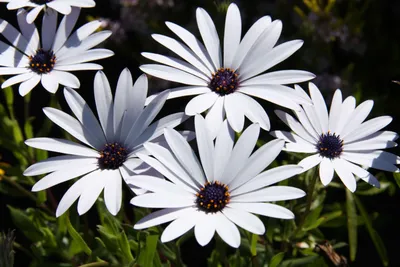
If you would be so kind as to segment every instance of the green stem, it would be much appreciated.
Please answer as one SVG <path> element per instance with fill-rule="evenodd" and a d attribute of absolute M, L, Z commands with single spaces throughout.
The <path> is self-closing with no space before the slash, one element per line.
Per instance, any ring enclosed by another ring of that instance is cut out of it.
<path fill-rule="evenodd" d="M 295 238 L 297 234 L 301 231 L 303 227 L 307 217 L 308 216 L 311 209 L 311 205 L 313 200 L 313 196 L 317 179 L 318 177 L 318 172 L 316 167 L 314 170 L 314 171 L 313 175 L 308 186 L 307 191 L 307 197 L 305 210 L 303 214 L 297 227 L 291 236 L 291 237 Z"/>
<path fill-rule="evenodd" d="M 37 202 L 37 198 L 34 194 L 27 190 L 22 186 L 9 177 L 5 176 L 3 176 L 2 179 L 3 179 L 11 185 L 18 190 L 23 194 L 32 200 L 32 201 Z M 42 208 L 51 214 L 55 213 L 44 204 L 40 204 L 42 205 L 38 206 Z"/>
<path fill-rule="evenodd" d="M 109 266 L 109 263 L 107 262 L 93 262 L 95 263 L 90 263 L 78 266 L 81 267 L 100 267 Z"/>

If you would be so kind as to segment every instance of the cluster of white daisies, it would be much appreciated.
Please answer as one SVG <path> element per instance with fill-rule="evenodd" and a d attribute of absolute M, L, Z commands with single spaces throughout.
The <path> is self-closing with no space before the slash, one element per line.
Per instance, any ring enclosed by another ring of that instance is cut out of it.
<path fill-rule="evenodd" d="M 101 65 L 89 62 L 112 56 L 112 51 L 95 47 L 110 36 L 109 31 L 98 31 L 101 21 L 92 21 L 73 31 L 82 7 L 92 7 L 96 4 L 91 0 L 0 0 L 8 3 L 8 9 L 19 9 L 17 14 L 19 30 L 0 18 L 0 32 L 6 42 L 0 41 L 0 75 L 14 75 L 2 84 L 2 89 L 19 83 L 19 92 L 23 97 L 41 82 L 42 87 L 54 94 L 60 85 L 65 86 L 64 96 L 74 116 L 50 107 L 42 109 L 47 117 L 82 143 L 56 138 L 34 138 L 25 141 L 28 146 L 64 154 L 33 164 L 23 174 L 27 176 L 49 174 L 34 184 L 33 191 L 39 191 L 81 176 L 63 196 L 55 214 L 60 217 L 79 197 L 77 208 L 80 215 L 90 209 L 104 189 L 104 199 L 109 212 L 116 216 L 121 207 L 123 182 L 137 195 L 130 201 L 135 206 L 159 209 L 137 222 L 134 229 L 142 229 L 169 222 L 161 237 L 163 242 L 173 240 L 193 228 L 198 244 L 207 245 L 216 232 L 228 244 L 237 248 L 240 244 L 240 234 L 237 226 L 256 234 L 263 234 L 266 228 L 257 215 L 293 220 L 294 215 L 291 211 L 272 202 L 302 198 L 306 193 L 294 187 L 273 185 L 319 165 L 319 176 L 323 185 L 328 185 L 336 174 L 350 191 L 354 192 L 359 178 L 379 188 L 379 181 L 365 169 L 370 168 L 392 172 L 399 172 L 400 157 L 381 149 L 395 147 L 398 136 L 395 132 L 381 130 L 393 120 L 389 115 L 367 120 L 374 101 L 368 100 L 357 106 L 353 96 L 343 99 L 339 89 L 335 92 L 329 112 L 321 92 L 313 83 L 309 83 L 309 95 L 297 84 L 293 88 L 286 85 L 308 81 L 316 77 L 312 73 L 300 70 L 267 71 L 293 54 L 303 45 L 303 41 L 295 40 L 276 45 L 282 30 L 282 22 L 266 16 L 256 21 L 242 39 L 240 11 L 234 3 L 229 6 L 226 17 L 224 37 L 222 46 L 212 19 L 204 9 L 197 8 L 196 19 L 202 42 L 181 26 L 167 21 L 167 26 L 180 40 L 154 33 L 153 38 L 178 56 L 178 58 L 151 53 L 142 53 L 145 57 L 157 63 L 143 65 L 139 68 L 146 74 L 185 85 L 147 97 L 148 84 L 146 75 L 142 75 L 134 82 L 128 69 L 123 70 L 116 86 L 115 97 L 105 74 L 99 70 L 94 81 L 94 93 L 98 119 L 82 97 L 73 88 L 80 88 L 79 79 L 69 71 L 102 69 Z M 276 114 L 292 131 L 271 131 L 276 139 L 265 144 L 253 152 L 261 129 L 270 131 L 270 120 L 264 109 L 253 97 L 259 98 L 292 110 L 295 116 L 276 110 Z M 184 112 L 172 114 L 153 122 L 167 99 L 195 95 L 188 103 Z M 282 151 L 312 154 L 295 165 L 285 165 L 265 170 Z M 194 115 L 195 132 L 185 131 L 179 132 L 172 129 Z M 40 36 L 34 21 L 40 12 L 44 10 Z M 198 157 L 188 142 L 196 138 Z M 245 116 L 253 123 L 244 130 Z M 235 132 L 242 133 L 235 143 Z M 59 23 L 58 12 L 64 15 Z"/>

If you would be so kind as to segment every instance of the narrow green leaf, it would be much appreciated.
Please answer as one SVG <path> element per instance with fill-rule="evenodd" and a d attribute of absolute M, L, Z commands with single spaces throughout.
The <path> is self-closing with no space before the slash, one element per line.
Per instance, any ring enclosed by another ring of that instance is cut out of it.
<path fill-rule="evenodd" d="M 76 243 L 87 255 L 91 255 L 92 251 L 81 236 L 72 225 L 69 218 L 69 213 L 66 213 L 59 218 L 60 220 L 64 219 L 67 226 L 67 230 L 69 234 Z"/>
<path fill-rule="evenodd" d="M 356 208 L 355 204 L 354 199 L 355 196 L 346 188 L 346 203 L 347 221 L 348 231 L 349 243 L 350 257 L 351 261 L 354 261 L 356 257 L 357 247 L 357 217 Z"/>
<path fill-rule="evenodd" d="M 129 243 L 126 235 L 123 229 L 118 235 L 117 237 L 120 248 L 125 262 L 129 263 L 133 261 L 134 259 L 131 252 Z M 147 266 L 146 264 L 145 266 Z"/>
<path fill-rule="evenodd" d="M 38 242 L 43 240 L 43 233 L 39 231 L 35 224 L 33 222 L 31 218 L 23 211 L 19 209 L 8 206 L 11 216 L 12 219 L 17 228 L 21 230 L 27 238 L 34 242 Z"/>
<path fill-rule="evenodd" d="M 360 200 L 359 201 L 358 197 L 354 196 L 355 202 L 359 211 L 360 211 L 361 216 L 364 218 L 366 227 L 377 251 L 381 259 L 382 263 L 385 267 L 389 265 L 389 261 L 386 248 L 381 238 L 375 229 L 373 228 L 371 219 L 364 206 Z"/>
<path fill-rule="evenodd" d="M 257 256 L 257 247 L 258 235 L 254 234 L 252 234 L 251 237 L 251 249 L 250 247 L 251 254 L 253 257 Z"/>
<path fill-rule="evenodd" d="M 285 254 L 284 252 L 281 252 L 277 254 L 272 257 L 270 262 L 268 266 L 269 267 L 276 267 L 283 261 Z"/>
<path fill-rule="evenodd" d="M 153 267 L 153 262 L 155 255 L 157 247 L 157 243 L 159 238 L 159 235 L 148 235 L 146 238 L 146 242 L 144 247 L 141 249 L 138 262 L 140 266 Z"/>
<path fill-rule="evenodd" d="M 400 187 L 400 173 L 393 173 L 394 178 L 398 186 Z"/>

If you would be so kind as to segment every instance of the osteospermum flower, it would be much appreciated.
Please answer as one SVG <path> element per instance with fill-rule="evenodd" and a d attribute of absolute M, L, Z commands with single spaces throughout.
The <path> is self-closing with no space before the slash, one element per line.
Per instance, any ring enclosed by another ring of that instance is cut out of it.
<path fill-rule="evenodd" d="M 355 175 L 374 186 L 379 187 L 379 181 L 370 173 L 359 165 L 392 172 L 400 172 L 395 165 L 400 163 L 400 157 L 380 149 L 398 146 L 394 141 L 399 137 L 395 132 L 387 131 L 379 131 L 392 121 L 391 116 L 383 116 L 365 121 L 373 106 L 373 100 L 367 100 L 356 107 L 355 97 L 349 96 L 342 102 L 342 94 L 339 89 L 334 93 L 329 114 L 322 95 L 319 90 L 314 84 L 310 83 L 309 88 L 313 106 L 304 106 L 301 111 L 296 112 L 298 121 L 288 114 L 281 111 L 276 112 L 279 118 L 290 127 L 293 132 L 275 131 L 271 133 L 275 137 L 284 139 L 287 143 L 283 149 L 287 151 L 314 154 L 303 159 L 299 164 L 306 171 L 319 164 L 319 174 L 322 184 L 326 186 L 332 181 L 335 172 L 347 188 L 353 192 L 357 189 Z M 297 85 L 296 90 L 301 94 L 308 95 Z"/>
<path fill-rule="evenodd" d="M 39 13 L 43 10 L 47 11 L 47 12 L 51 9 L 60 13 L 67 15 L 71 13 L 72 7 L 87 8 L 92 8 L 97 4 L 92 0 L 0 0 L 0 2 L 4 2 L 8 3 L 6 7 L 10 10 L 14 10 L 26 7 L 31 9 L 27 15 L 26 21 L 30 24 L 36 19 Z"/>
<path fill-rule="evenodd" d="M 32 176 L 50 173 L 35 184 L 32 191 L 40 191 L 77 177 L 83 176 L 71 186 L 61 200 L 56 212 L 56 216 L 63 214 L 79 196 L 78 213 L 82 214 L 89 210 L 104 188 L 104 197 L 107 208 L 114 216 L 120 210 L 122 195 L 122 178 L 126 179 L 131 175 L 144 172 L 154 174 L 154 170 L 149 170 L 149 167 L 136 157 L 136 153 L 140 152 L 145 153 L 142 143 L 150 141 L 157 143 L 166 143 L 162 136 L 164 127 L 175 127 L 187 118 L 183 112 L 170 115 L 151 124 L 163 106 L 168 95 L 167 91 L 156 98 L 144 109 L 144 105 L 147 93 L 147 77 L 143 75 L 133 84 L 130 72 L 126 69 L 121 74 L 118 83 L 114 101 L 107 78 L 101 71 L 97 73 L 94 83 L 94 92 L 97 111 L 99 118 L 99 122 L 89 107 L 76 91 L 67 88 L 63 91 L 67 102 L 76 117 L 76 119 L 66 113 L 50 107 L 43 109 L 47 117 L 85 145 L 79 144 L 65 139 L 49 138 L 36 138 L 30 139 L 25 142 L 28 146 L 49 151 L 67 154 L 62 156 L 53 157 L 32 165 L 23 174 L 27 176 Z"/>
<path fill-rule="evenodd" d="M 207 125 L 213 136 L 216 135 L 225 115 L 230 125 L 235 131 L 240 132 L 243 128 L 245 116 L 253 122 L 259 123 L 261 127 L 266 130 L 271 129 L 269 119 L 264 109 L 251 97 L 257 97 L 291 109 L 300 109 L 298 103 L 307 103 L 307 100 L 285 84 L 297 83 L 309 80 L 315 77 L 312 73 L 298 70 L 291 70 L 277 71 L 261 74 L 286 59 L 299 49 L 303 43 L 302 39 L 291 41 L 275 46 L 282 31 L 282 24 L 280 20 L 271 21 L 269 16 L 263 17 L 253 24 L 253 25 L 241 40 L 241 21 L 240 12 L 236 4 L 231 4 L 228 9 L 226 17 L 223 48 L 223 58 L 218 35 L 214 24 L 208 13 L 203 8 L 198 8 L 196 14 L 197 23 L 204 45 L 192 34 L 185 29 L 171 22 L 166 23 L 167 27 L 181 39 L 183 43 L 169 37 L 156 34 L 152 36 L 155 40 L 175 53 L 186 61 L 175 58 L 151 53 L 142 53 L 145 57 L 163 64 L 150 64 L 140 66 L 141 70 L 148 74 L 164 79 L 188 85 L 170 90 L 169 98 L 173 98 L 191 95 L 200 95 L 193 98 L 186 106 L 186 114 L 192 115 L 209 110 L 206 119 Z"/>
<path fill-rule="evenodd" d="M 274 140 L 264 145 L 251 155 L 257 141 L 260 129 L 259 124 L 253 124 L 244 131 L 234 147 L 234 134 L 225 120 L 214 143 L 208 132 L 205 121 L 201 115 L 196 115 L 195 120 L 196 139 L 200 157 L 199 161 L 187 142 L 175 130 L 166 128 L 164 134 L 171 151 L 156 144 L 146 143 L 144 148 L 156 158 L 138 154 L 139 157 L 171 181 L 167 181 L 143 175 L 134 176 L 127 182 L 136 184 L 152 192 L 141 195 L 133 198 L 131 203 L 136 206 L 161 209 L 141 219 L 133 228 L 142 229 L 172 221 L 166 228 L 161 237 L 161 242 L 167 242 L 180 236 L 194 227 L 195 236 L 199 244 L 203 246 L 209 243 L 215 232 L 227 243 L 231 246 L 236 247 L 240 246 L 240 236 L 237 226 L 259 235 L 263 234 L 265 230 L 263 223 L 255 214 L 284 219 L 293 219 L 294 215 L 291 211 L 281 206 L 267 202 L 294 199 L 304 196 L 304 192 L 296 188 L 285 186 L 268 186 L 300 173 L 302 168 L 296 165 L 285 165 L 262 172 L 279 154 L 284 144 L 283 140 Z"/>
<path fill-rule="evenodd" d="M 57 13 L 50 10 L 44 14 L 42 29 L 42 35 L 40 40 L 38 31 L 34 24 L 27 24 L 26 19 L 27 13 L 23 9 L 19 10 L 17 15 L 20 32 L 6 21 L 0 19 L 0 34 L 3 35 L 9 44 L 4 43 L 0 41 L 0 75 L 17 75 L 8 79 L 2 84 L 2 88 L 6 88 L 15 84 L 20 83 L 19 90 L 20 95 L 24 96 L 28 93 L 40 82 L 46 90 L 52 93 L 56 92 L 60 84 L 73 88 L 80 88 L 80 83 L 77 77 L 68 71 L 89 70 L 97 70 L 102 69 L 101 65 L 86 62 L 110 57 L 115 53 L 106 49 L 91 49 L 106 39 L 111 35 L 111 31 L 102 31 L 94 33 L 101 25 L 101 21 L 93 21 L 86 24 L 78 29 L 73 33 L 72 32 L 79 15 L 81 9 L 73 8 L 72 12 L 63 18 L 57 29 Z"/>

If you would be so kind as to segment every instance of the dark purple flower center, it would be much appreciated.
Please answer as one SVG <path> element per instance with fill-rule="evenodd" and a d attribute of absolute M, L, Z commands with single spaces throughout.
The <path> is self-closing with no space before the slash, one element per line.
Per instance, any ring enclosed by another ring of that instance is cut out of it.
<path fill-rule="evenodd" d="M 238 73 L 234 70 L 227 68 L 220 68 L 216 73 L 212 74 L 212 78 L 209 84 L 209 88 L 213 91 L 217 93 L 222 96 L 225 95 L 232 93 L 237 90 L 237 89 L 239 85 L 238 77 Z"/>
<path fill-rule="evenodd" d="M 318 143 L 317 146 L 316 146 L 321 156 L 327 158 L 332 159 L 336 158 L 340 156 L 343 150 L 343 141 L 340 137 L 340 136 L 335 134 L 335 133 L 331 134 L 329 131 L 327 134 L 323 134 L 321 135 Z"/>
<path fill-rule="evenodd" d="M 210 212 L 213 213 L 220 211 L 229 203 L 230 199 L 230 195 L 228 187 L 224 184 L 217 181 L 213 182 L 207 182 L 199 191 L 196 195 L 197 196 L 196 203 L 198 209 L 208 213 Z"/>
<path fill-rule="evenodd" d="M 36 4 L 41 5 L 46 4 L 54 0 L 30 0 L 31 2 Z"/>
<path fill-rule="evenodd" d="M 34 72 L 40 74 L 44 74 L 48 73 L 52 71 L 54 67 L 56 62 L 56 58 L 54 52 L 50 50 L 51 51 L 46 51 L 41 48 L 37 50 L 35 55 L 29 57 L 29 68 Z"/>
<path fill-rule="evenodd" d="M 109 143 L 104 146 L 103 150 L 100 151 L 100 158 L 98 158 L 98 164 L 101 170 L 102 169 L 109 169 L 107 170 L 113 169 L 111 170 L 117 169 L 126 161 L 128 154 L 125 148 L 120 145 L 121 144 L 115 143 Z"/>

